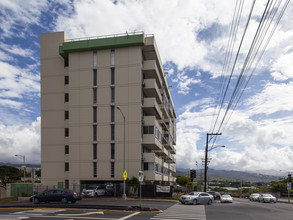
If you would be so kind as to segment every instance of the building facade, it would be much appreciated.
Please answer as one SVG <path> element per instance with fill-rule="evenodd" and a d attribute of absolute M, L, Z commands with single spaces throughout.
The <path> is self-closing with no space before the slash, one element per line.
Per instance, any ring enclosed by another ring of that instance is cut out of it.
<path fill-rule="evenodd" d="M 154 36 L 139 33 L 70 40 L 64 32 L 41 34 L 40 46 L 41 68 L 41 151 L 42 183 L 46 185 L 57 185 L 69 188 L 73 184 L 116 182 L 123 182 L 124 151 L 125 153 L 125 166 L 128 178 L 138 177 L 138 171 L 144 171 L 144 181 L 148 183 L 171 184 L 175 181 L 173 174 L 176 170 L 173 165 L 176 161 L 174 157 L 176 141 L 176 114 L 172 99 L 155 41 Z M 123 114 L 125 118 L 125 152 L 124 149 L 124 123 Z"/>

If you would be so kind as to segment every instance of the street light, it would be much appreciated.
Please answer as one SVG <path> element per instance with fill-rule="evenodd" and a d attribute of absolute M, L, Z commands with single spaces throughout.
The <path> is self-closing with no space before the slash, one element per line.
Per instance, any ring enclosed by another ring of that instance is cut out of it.
<path fill-rule="evenodd" d="M 122 111 L 120 107 L 121 106 L 117 106 L 117 109 L 121 112 L 124 122 L 124 159 L 123 170 L 123 174 L 126 170 L 125 163 L 126 158 L 125 145 L 125 116 Z M 122 197 L 125 201 L 126 199 L 126 197 L 125 186 L 126 188 L 125 183 L 125 178 L 123 178 L 123 193 Z"/>
<path fill-rule="evenodd" d="M 208 151 L 210 151 L 218 147 L 225 147 L 224 145 L 220 146 L 216 146 L 209 149 L 208 150 L 209 142 L 209 138 L 210 134 L 212 136 L 221 135 L 221 133 L 207 133 L 206 143 L 205 154 L 205 168 L 204 172 L 205 170 L 204 175 L 204 192 L 208 191 L 207 190 L 207 171 L 208 155 Z"/>
<path fill-rule="evenodd" d="M 14 156 L 18 156 L 23 158 L 24 172 L 24 182 L 25 184 L 26 174 L 26 168 L 25 159 L 25 155 L 16 155 Z"/>

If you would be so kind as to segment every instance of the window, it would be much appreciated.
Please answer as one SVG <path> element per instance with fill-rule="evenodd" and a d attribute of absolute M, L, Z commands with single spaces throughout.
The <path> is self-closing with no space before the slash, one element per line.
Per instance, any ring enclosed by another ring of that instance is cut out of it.
<path fill-rule="evenodd" d="M 65 137 L 68 137 L 69 135 L 69 128 L 65 128 Z"/>
<path fill-rule="evenodd" d="M 69 111 L 65 111 L 65 120 L 68 120 L 69 118 Z"/>
<path fill-rule="evenodd" d="M 64 79 L 64 84 L 67 85 L 69 84 L 69 76 L 65 76 Z"/>
<path fill-rule="evenodd" d="M 96 160 L 97 160 L 97 144 L 93 144 L 93 159 Z"/>
<path fill-rule="evenodd" d="M 97 51 L 94 51 L 93 54 L 93 66 L 96 67 L 97 65 Z"/>
<path fill-rule="evenodd" d="M 115 165 L 114 162 L 111 162 L 111 178 L 115 177 L 114 176 L 114 170 L 115 172 L 114 165 Z"/>
<path fill-rule="evenodd" d="M 93 141 L 97 141 L 97 125 L 93 125 Z"/>
<path fill-rule="evenodd" d="M 97 162 L 93 162 L 93 177 L 97 177 Z"/>
<path fill-rule="evenodd" d="M 97 86 L 97 69 L 94 69 L 93 72 L 93 85 L 96 86 Z"/>
<path fill-rule="evenodd" d="M 65 164 L 65 171 L 69 171 L 69 163 L 67 161 Z"/>
<path fill-rule="evenodd" d="M 69 189 L 69 180 L 65 180 L 65 189 Z"/>
<path fill-rule="evenodd" d="M 115 140 L 115 127 L 112 123 L 111 128 L 111 140 Z"/>
<path fill-rule="evenodd" d="M 93 103 L 96 104 L 97 104 L 97 88 L 94 88 L 93 91 Z"/>
<path fill-rule="evenodd" d="M 115 69 L 113 68 L 111 68 L 111 83 L 112 85 L 115 84 Z"/>
<path fill-rule="evenodd" d="M 111 145 L 111 159 L 115 159 L 115 145 L 113 142 Z"/>
<path fill-rule="evenodd" d="M 115 101 L 115 88 L 111 88 L 111 103 L 114 103 Z"/>
<path fill-rule="evenodd" d="M 65 154 L 69 154 L 69 145 L 65 145 Z"/>
<path fill-rule="evenodd" d="M 143 134 L 154 134 L 154 126 L 143 126 Z"/>
<path fill-rule="evenodd" d="M 93 122 L 96 123 L 97 121 L 97 107 L 93 107 Z"/>
<path fill-rule="evenodd" d="M 65 102 L 69 102 L 69 94 L 67 93 L 65 93 Z"/>
<path fill-rule="evenodd" d="M 113 66 L 115 63 L 115 50 L 111 50 L 111 65 Z"/>
<path fill-rule="evenodd" d="M 115 120 L 115 107 L 113 106 L 111 106 L 111 122 L 114 122 Z"/>

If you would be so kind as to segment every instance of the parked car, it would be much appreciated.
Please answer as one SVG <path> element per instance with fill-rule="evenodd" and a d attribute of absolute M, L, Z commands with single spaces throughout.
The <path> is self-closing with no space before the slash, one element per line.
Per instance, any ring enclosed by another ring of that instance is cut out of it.
<path fill-rule="evenodd" d="M 107 190 L 105 185 L 103 184 L 101 184 L 97 186 L 90 186 L 85 189 L 82 190 L 82 196 L 85 197 L 96 197 L 103 196 L 107 194 Z"/>
<path fill-rule="evenodd" d="M 61 189 L 54 189 L 52 190 L 47 190 L 40 194 L 37 194 L 31 197 L 30 199 L 31 203 L 33 200 L 35 204 L 37 204 L 41 202 L 47 202 L 45 203 L 54 202 L 62 202 L 63 204 L 68 203 L 69 200 L 71 203 L 75 203 L 77 201 L 82 199 L 82 197 L 77 193 L 69 190 Z"/>
<path fill-rule="evenodd" d="M 95 195 L 95 188 L 97 187 L 90 186 L 85 189 L 83 189 L 81 195 L 84 197 L 94 197 Z"/>
<path fill-rule="evenodd" d="M 268 202 L 268 203 L 272 202 L 276 203 L 277 200 L 276 197 L 275 197 L 270 194 L 261 194 L 259 197 L 259 202 Z"/>
<path fill-rule="evenodd" d="M 252 193 L 249 198 L 250 201 L 258 201 L 260 194 L 258 193 Z"/>
<path fill-rule="evenodd" d="M 206 204 L 211 205 L 214 199 L 214 198 L 211 194 L 204 192 L 192 192 L 187 195 L 184 195 L 179 198 L 179 201 L 183 204 Z"/>
<path fill-rule="evenodd" d="M 220 201 L 222 202 L 220 203 L 232 203 L 233 201 L 233 197 L 232 199 L 231 195 L 228 195 L 224 194 L 226 195 L 221 195 Z"/>

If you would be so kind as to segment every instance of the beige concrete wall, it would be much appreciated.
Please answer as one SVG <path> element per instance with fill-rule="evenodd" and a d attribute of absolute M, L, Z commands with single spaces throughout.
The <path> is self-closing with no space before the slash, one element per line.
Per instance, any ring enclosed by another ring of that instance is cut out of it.
<path fill-rule="evenodd" d="M 115 65 L 111 67 L 110 60 L 111 49 L 97 51 L 97 66 L 93 68 L 93 51 L 88 51 L 69 53 L 69 66 L 64 68 L 64 62 L 58 51 L 60 43 L 67 37 L 63 32 L 41 35 L 41 90 L 42 100 L 41 104 L 42 128 L 42 183 L 49 185 L 55 185 L 68 179 L 70 184 L 85 180 L 110 181 L 122 181 L 124 147 L 123 143 L 124 133 L 124 128 L 122 114 L 116 109 L 119 105 L 126 118 L 126 169 L 129 177 L 138 176 L 138 172 L 141 168 L 142 148 L 141 126 L 142 110 L 141 94 L 142 90 L 142 47 L 115 48 Z M 148 170 L 146 176 L 152 180 L 161 180 L 162 176 Z M 144 135 L 144 139 L 156 144 L 162 149 L 162 145 L 151 135 Z M 115 68 L 115 85 L 110 85 L 111 79 L 111 68 Z M 97 86 L 93 86 L 93 69 L 97 69 Z M 97 123 L 93 123 L 93 106 L 97 106 Z M 93 141 L 93 124 L 97 125 L 97 142 Z M 97 160 L 93 160 L 93 143 L 97 143 Z M 115 125 L 115 140 L 111 142 L 111 124 Z M 97 104 L 93 104 L 93 88 L 97 88 Z M 115 107 L 115 123 L 111 121 L 111 105 Z M 111 143 L 115 143 L 115 159 L 111 159 Z M 111 179 L 111 162 L 115 162 L 115 177 Z M 115 102 L 111 104 L 111 88 L 115 88 Z M 93 177 L 93 162 L 97 162 L 97 177 Z M 157 120 L 153 120 L 152 125 L 156 125 L 163 134 L 162 128 Z M 64 75 L 69 75 L 69 85 L 64 85 Z M 69 103 L 64 103 L 64 93 L 69 93 Z M 162 114 L 155 98 L 151 100 L 162 116 Z M 69 110 L 69 120 L 64 120 L 64 110 Z M 69 145 L 69 154 L 65 156 L 64 145 Z M 65 127 L 69 128 L 69 137 L 65 137 Z M 65 172 L 65 162 L 69 162 L 69 171 Z M 154 160 L 162 165 L 162 160 L 155 156 Z M 155 62 L 151 60 L 156 68 Z"/>

